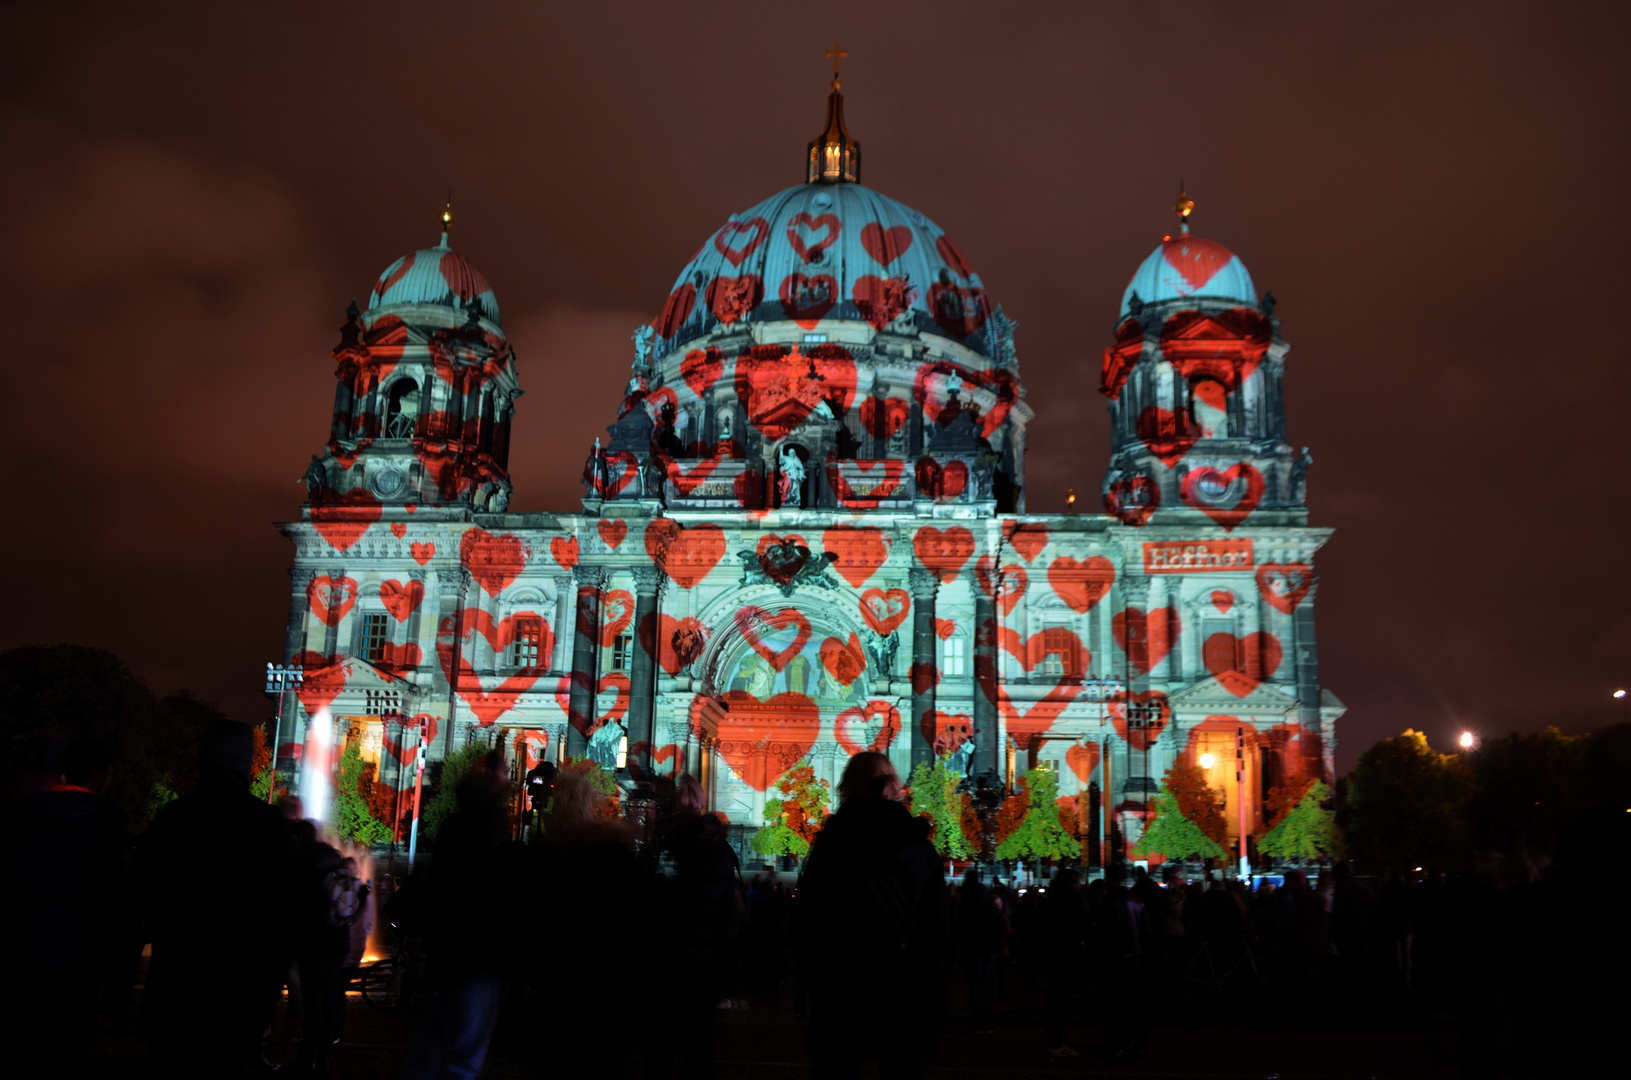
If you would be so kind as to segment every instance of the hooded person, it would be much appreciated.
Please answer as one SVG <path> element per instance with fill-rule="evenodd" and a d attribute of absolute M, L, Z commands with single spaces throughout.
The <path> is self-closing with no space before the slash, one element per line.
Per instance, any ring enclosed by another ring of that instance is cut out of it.
<path fill-rule="evenodd" d="M 150 1069 L 154 1078 L 196 1075 L 216 1077 L 238 1077 L 257 1057 L 260 1036 L 270 1021 L 292 953 L 292 928 L 298 884 L 298 854 L 289 825 L 278 810 L 248 793 L 253 733 L 248 726 L 224 719 L 209 724 L 203 735 L 198 789 L 161 807 L 137 850 L 134 871 L 138 906 L 151 937 L 152 953 L 144 1001 L 143 1023 L 150 1043 Z"/>
<path fill-rule="evenodd" d="M 935 981 L 943 967 L 949 935 L 948 895 L 941 884 L 941 860 L 928 839 L 930 825 L 899 802 L 903 785 L 886 755 L 865 751 L 851 757 L 839 784 L 840 807 L 826 822 L 807 856 L 794 909 L 798 922 L 799 961 L 814 1001 L 808 1036 L 817 1077 L 858 1075 L 862 1061 L 875 1058 L 884 1077 L 921 1075 L 929 1053 L 935 1017 L 931 1015 Z"/>

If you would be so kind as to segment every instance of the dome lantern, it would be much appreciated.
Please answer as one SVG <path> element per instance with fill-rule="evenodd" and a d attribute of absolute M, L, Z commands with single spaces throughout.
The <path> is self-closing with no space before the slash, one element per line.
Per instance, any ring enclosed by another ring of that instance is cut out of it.
<path fill-rule="evenodd" d="M 860 178 L 861 149 L 859 143 L 848 133 L 843 121 L 843 103 L 839 73 L 840 60 L 848 55 L 836 42 L 834 49 L 825 54 L 834 59 L 834 70 L 826 123 L 823 132 L 807 146 L 807 183 L 858 183 Z"/>

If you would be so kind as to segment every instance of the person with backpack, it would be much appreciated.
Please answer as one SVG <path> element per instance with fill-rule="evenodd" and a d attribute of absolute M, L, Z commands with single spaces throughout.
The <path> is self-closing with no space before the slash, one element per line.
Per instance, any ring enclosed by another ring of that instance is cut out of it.
<path fill-rule="evenodd" d="M 884 1079 L 923 1076 L 934 1030 L 935 982 L 943 967 L 949 935 L 948 895 L 941 884 L 941 860 L 928 840 L 929 822 L 913 816 L 899 801 L 903 787 L 888 757 L 875 751 L 852 755 L 839 783 L 840 806 L 817 836 L 807 858 L 794 905 L 801 962 L 814 1000 L 808 1035 L 816 1078 L 858 1076 L 866 1058 L 876 1059 Z"/>

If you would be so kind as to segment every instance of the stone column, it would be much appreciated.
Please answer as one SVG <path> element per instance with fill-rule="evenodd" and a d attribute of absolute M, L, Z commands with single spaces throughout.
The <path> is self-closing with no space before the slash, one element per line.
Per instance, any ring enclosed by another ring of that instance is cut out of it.
<path fill-rule="evenodd" d="M 1309 589 L 1291 617 L 1294 636 L 1295 673 L 1299 703 L 1299 723 L 1308 731 L 1320 731 L 1319 697 L 1320 693 L 1317 669 L 1317 651 L 1315 642 L 1314 605 L 1318 579 L 1311 576 Z"/>
<path fill-rule="evenodd" d="M 1002 680 L 998 664 L 997 640 L 999 624 L 994 598 L 975 581 L 974 586 L 974 631 L 972 660 L 975 686 L 972 697 L 975 745 L 971 769 L 980 786 L 994 786 L 997 782 L 999 734 L 997 699 Z"/>
<path fill-rule="evenodd" d="M 642 643 L 636 645 L 632 652 L 630 699 L 627 730 L 629 742 L 627 764 L 630 776 L 637 781 L 651 779 L 652 745 L 654 740 L 653 717 L 655 702 L 657 661 L 652 652 Z M 636 590 L 636 606 L 632 629 L 635 642 L 643 641 L 642 628 L 656 616 L 664 575 L 655 566 L 638 566 L 632 569 Z M 653 639 L 653 647 L 661 646 Z"/>
<path fill-rule="evenodd" d="M 932 729 L 932 716 L 936 708 L 935 682 L 938 673 L 937 636 L 935 629 L 936 594 L 940 583 L 936 573 L 922 568 L 913 568 L 908 576 L 913 608 L 912 703 L 911 730 L 911 765 L 930 764 L 933 759 L 932 737 L 925 737 L 926 726 Z"/>
<path fill-rule="evenodd" d="M 1134 750 L 1135 717 L 1140 707 L 1132 696 L 1148 689 L 1148 673 L 1137 670 L 1128 657 L 1124 657 L 1124 695 L 1123 708 L 1127 734 L 1125 745 L 1127 756 L 1123 771 L 1124 798 L 1142 803 L 1146 753 Z M 1151 583 L 1149 578 L 1123 578 L 1122 589 L 1124 608 L 1137 607 L 1145 612 L 1147 622 Z M 1145 647 L 1147 657 L 1147 637 Z"/>
<path fill-rule="evenodd" d="M 558 575 L 553 578 L 555 589 L 554 647 L 550 659 L 550 671 L 557 675 L 567 672 L 570 662 L 572 633 L 571 624 L 572 612 L 573 582 L 571 575 Z"/>
<path fill-rule="evenodd" d="M 601 596 L 607 577 L 604 567 L 578 565 L 578 585 L 569 702 L 569 727 L 567 733 L 567 753 L 582 758 L 587 748 L 587 729 L 594 721 L 596 690 L 599 675 Z"/>

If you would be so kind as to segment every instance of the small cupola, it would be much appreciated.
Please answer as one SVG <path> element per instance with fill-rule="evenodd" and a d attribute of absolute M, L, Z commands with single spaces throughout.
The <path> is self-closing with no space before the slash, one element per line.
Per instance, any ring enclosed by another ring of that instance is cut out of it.
<path fill-rule="evenodd" d="M 807 183 L 858 183 L 860 179 L 861 148 L 859 142 L 848 133 L 843 120 L 843 102 L 839 72 L 840 60 L 848 55 L 837 43 L 826 55 L 834 60 L 834 69 L 826 122 L 823 132 L 808 144 Z"/>

